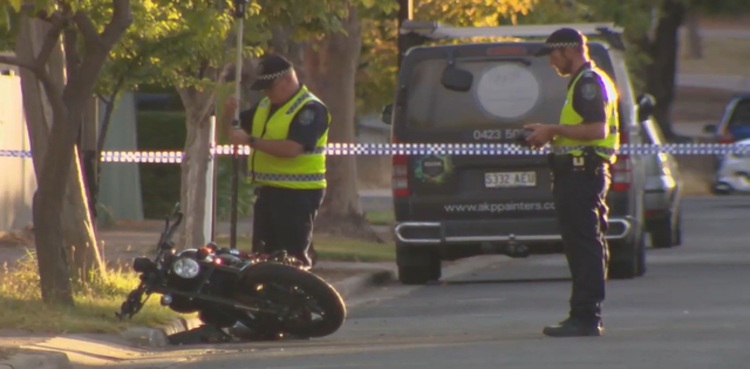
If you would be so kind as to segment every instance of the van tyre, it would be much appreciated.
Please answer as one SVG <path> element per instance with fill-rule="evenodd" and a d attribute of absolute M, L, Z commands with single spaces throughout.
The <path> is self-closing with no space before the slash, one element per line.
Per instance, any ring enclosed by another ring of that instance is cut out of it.
<path fill-rule="evenodd" d="M 439 280 L 441 276 L 441 261 L 439 252 L 436 248 L 422 247 L 405 247 L 397 245 L 397 254 L 398 276 L 399 281 L 403 284 L 410 285 L 417 285 Z"/>
<path fill-rule="evenodd" d="M 645 241 L 644 235 L 642 233 L 636 237 L 636 240 L 628 242 L 617 241 L 612 243 L 610 249 L 612 256 L 609 263 L 608 270 L 608 279 L 631 279 L 645 274 L 646 270 L 646 264 Z"/>

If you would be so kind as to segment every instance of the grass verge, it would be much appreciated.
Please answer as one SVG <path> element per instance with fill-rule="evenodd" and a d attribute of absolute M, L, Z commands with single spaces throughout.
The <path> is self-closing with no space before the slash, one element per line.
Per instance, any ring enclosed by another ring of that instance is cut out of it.
<path fill-rule="evenodd" d="M 112 269 L 107 271 L 105 275 L 86 285 L 74 285 L 74 307 L 54 306 L 44 304 L 41 298 L 37 263 L 35 253 L 29 252 L 26 256 L 11 266 L 6 264 L 0 279 L 0 328 L 57 334 L 64 333 L 111 333 L 120 331 L 131 326 L 155 326 L 167 323 L 179 316 L 193 316 L 195 315 L 181 315 L 159 304 L 159 296 L 155 295 L 150 298 L 142 310 L 131 319 L 120 322 L 114 314 L 126 298 L 128 293 L 139 284 L 138 275 L 126 269 Z M 320 260 L 363 262 L 395 262 L 395 246 L 391 243 L 378 243 L 344 239 L 323 234 L 315 235 L 315 247 Z M 250 239 L 246 237 L 238 237 L 238 248 L 250 251 Z M 388 222 L 388 212 L 370 214 L 384 224 Z M 228 244 L 228 238 L 224 239 L 219 238 L 219 244 Z"/>
<path fill-rule="evenodd" d="M 130 326 L 154 326 L 166 323 L 180 315 L 159 305 L 158 298 L 150 298 L 143 309 L 130 320 L 121 321 L 114 315 L 129 292 L 137 286 L 139 281 L 136 274 L 120 270 L 111 270 L 90 284 L 74 286 L 74 307 L 46 305 L 41 298 L 36 258 L 34 254 L 29 254 L 10 268 L 6 265 L 5 275 L 0 284 L 0 326 L 4 329 L 18 329 L 33 332 L 58 333 L 103 333 L 116 332 Z"/>
<path fill-rule="evenodd" d="M 360 262 L 386 262 L 395 261 L 395 246 L 391 243 L 377 243 L 358 240 L 344 239 L 323 234 L 319 234 L 314 236 L 314 247 L 318 255 L 318 260 Z M 237 249 L 248 250 L 252 249 L 250 238 L 238 236 L 237 241 Z M 220 245 L 229 244 L 229 237 L 219 237 L 218 242 Z"/>
<path fill-rule="evenodd" d="M 373 225 L 387 226 L 392 225 L 395 221 L 395 216 L 393 210 L 378 210 L 376 211 L 370 211 L 366 212 L 366 218 L 369 223 Z"/>

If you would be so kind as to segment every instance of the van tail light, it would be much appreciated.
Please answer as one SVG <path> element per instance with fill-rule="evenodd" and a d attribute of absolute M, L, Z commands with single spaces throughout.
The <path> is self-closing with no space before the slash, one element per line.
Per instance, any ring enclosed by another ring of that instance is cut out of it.
<path fill-rule="evenodd" d="M 408 183 L 408 155 L 394 154 L 392 157 L 392 185 L 393 197 L 408 197 L 410 194 Z"/>
<path fill-rule="evenodd" d="M 731 133 L 724 133 L 718 137 L 718 143 L 726 144 L 730 144 L 735 142 L 735 139 Z"/>
<path fill-rule="evenodd" d="M 632 182 L 632 167 L 629 155 L 618 155 L 616 163 L 613 166 L 611 170 L 612 180 L 611 189 L 612 191 L 625 192 L 629 190 Z"/>
<path fill-rule="evenodd" d="M 616 162 L 611 169 L 612 182 L 609 190 L 620 192 L 626 192 L 630 189 L 632 181 L 632 163 L 629 155 L 622 154 L 618 154 Z M 627 135 L 620 135 L 620 145 L 626 145 L 629 141 Z"/>

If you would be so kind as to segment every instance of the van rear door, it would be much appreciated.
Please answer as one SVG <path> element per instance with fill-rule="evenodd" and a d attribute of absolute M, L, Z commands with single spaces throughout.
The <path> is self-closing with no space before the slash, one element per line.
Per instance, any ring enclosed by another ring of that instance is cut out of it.
<path fill-rule="evenodd" d="M 402 68 L 402 86 L 394 112 L 394 141 L 425 144 L 469 144 L 476 148 L 486 145 L 509 145 L 517 143 L 526 123 L 556 123 L 565 98 L 568 79 L 560 77 L 549 65 L 547 58 L 537 58 L 528 54 L 524 43 L 503 44 L 471 44 L 412 49 Z M 408 197 L 410 220 L 460 220 L 535 217 L 554 217 L 554 207 L 551 194 L 551 180 L 546 156 L 518 146 L 515 151 L 489 154 L 481 149 L 453 155 L 428 150 L 420 154 L 394 157 L 394 176 L 395 196 Z M 472 81 L 468 91 L 457 91 L 446 88 L 441 81 L 445 69 L 453 61 L 457 68 L 471 73 Z"/>

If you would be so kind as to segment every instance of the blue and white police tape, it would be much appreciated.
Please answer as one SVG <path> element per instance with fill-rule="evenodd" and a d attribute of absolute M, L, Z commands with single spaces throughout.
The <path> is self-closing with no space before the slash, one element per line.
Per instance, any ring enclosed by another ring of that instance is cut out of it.
<path fill-rule="evenodd" d="M 325 154 L 331 156 L 343 156 L 347 155 L 362 156 L 376 156 L 409 155 L 421 156 L 430 155 L 485 155 L 503 156 L 520 155 L 545 155 L 549 153 L 549 147 L 536 150 L 514 144 L 467 143 L 335 143 L 331 143 L 326 146 Z M 653 155 L 661 153 L 667 153 L 675 155 L 721 155 L 732 154 L 740 157 L 745 156 L 750 157 L 750 145 L 730 144 L 683 143 L 658 145 L 644 144 L 625 144 L 620 147 L 617 154 L 628 155 Z M 135 163 L 181 163 L 184 154 L 182 151 L 103 151 L 101 155 L 102 162 Z M 0 157 L 31 158 L 31 152 L 22 150 L 0 150 Z M 234 146 L 230 145 L 219 145 L 212 150 L 211 155 L 233 155 Z M 238 146 L 238 155 L 247 156 L 251 151 L 248 146 Z"/>

